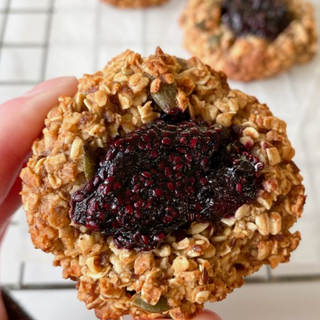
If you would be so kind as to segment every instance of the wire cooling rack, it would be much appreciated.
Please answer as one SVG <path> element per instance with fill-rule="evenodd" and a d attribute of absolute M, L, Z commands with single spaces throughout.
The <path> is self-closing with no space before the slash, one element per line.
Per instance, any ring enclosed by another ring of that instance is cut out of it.
<path fill-rule="evenodd" d="M 29 48 L 40 49 L 42 52 L 40 73 L 38 79 L 34 80 L 13 80 L 7 79 L 0 81 L 0 86 L 32 86 L 42 81 L 44 81 L 45 77 L 47 61 L 48 60 L 49 42 L 52 24 L 52 20 L 54 9 L 55 0 L 50 0 L 48 7 L 43 9 L 39 8 L 12 8 L 13 0 L 7 0 L 0 12 L 2 16 L 2 24 L 0 36 L 0 60 L 2 57 L 3 51 L 7 49 L 24 49 Z M 9 17 L 20 15 L 38 15 L 43 14 L 47 16 L 45 27 L 45 37 L 43 43 L 29 42 L 10 42 L 10 40 L 6 41 L 5 36 L 8 27 L 8 23 Z"/>
<path fill-rule="evenodd" d="M 186 1 L 173 0 L 164 8 L 147 10 L 121 11 L 107 6 L 95 0 L 0 0 L 0 98 L 1 102 L 14 97 L 26 91 L 36 84 L 48 78 L 70 74 L 82 76 L 76 72 L 83 71 L 92 72 L 102 67 L 108 60 L 128 47 L 138 51 L 144 55 L 148 54 L 159 44 L 167 51 L 185 57 L 189 56 L 181 46 L 181 32 L 177 26 L 177 19 Z M 32 249 L 29 242 L 27 250 L 20 244 L 15 244 L 19 249 L 11 250 L 12 242 L 4 240 L 4 255 L 9 257 L 3 263 L 2 281 L 7 288 L 15 290 L 73 289 L 75 283 L 45 280 L 40 282 L 26 279 L 26 268 L 33 259 L 21 253 Z M 293 264 L 294 268 L 285 269 L 275 272 L 268 267 L 263 268 L 257 275 L 247 279 L 247 283 L 272 283 L 308 281 L 320 281 L 320 258 L 311 250 L 305 254 L 309 259 L 307 264 L 301 264 L 298 257 Z M 234 83 L 239 88 L 265 93 L 264 98 L 269 94 L 268 90 L 275 88 L 283 81 L 290 95 L 294 93 L 295 78 L 306 76 L 305 71 L 298 69 L 276 80 L 265 84 L 266 91 L 261 83 L 249 85 Z M 9 237 L 15 238 L 14 234 L 22 230 L 28 238 L 22 210 L 16 215 L 8 231 Z M 307 162 L 307 157 L 302 157 L 301 162 L 307 172 L 310 166 L 317 169 L 318 175 L 312 179 L 313 173 L 308 184 L 313 189 L 317 187 L 319 174 L 318 164 Z M 319 77 L 319 58 L 314 65 L 307 67 L 313 70 L 314 83 Z M 313 208 L 318 208 L 315 197 L 311 199 L 313 206 L 307 209 L 313 212 Z M 320 229 L 310 227 L 306 222 L 305 233 Z M 314 233 L 319 239 L 314 242 L 320 245 L 320 235 Z M 310 96 L 320 96 L 311 90 Z M 299 124 L 293 123 L 294 128 L 299 128 Z M 320 226 L 319 217 L 316 223 Z M 316 257 L 313 262 L 311 256 Z M 302 139 L 296 142 L 301 144 Z M 284 116 L 288 116 L 284 110 Z M 18 252 L 15 256 L 12 252 Z M 316 239 L 311 235 L 312 240 Z"/>

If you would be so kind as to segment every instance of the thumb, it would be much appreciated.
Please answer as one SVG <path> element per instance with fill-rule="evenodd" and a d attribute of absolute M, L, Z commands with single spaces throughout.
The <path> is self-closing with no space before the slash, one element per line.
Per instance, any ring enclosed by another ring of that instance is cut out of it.
<path fill-rule="evenodd" d="M 203 311 L 199 312 L 195 319 L 196 320 L 222 320 L 220 316 L 219 316 L 215 313 L 209 310 L 201 310 Z"/>
<path fill-rule="evenodd" d="M 58 99 L 60 95 L 74 96 L 77 86 L 77 79 L 73 77 L 63 77 L 61 78 L 53 79 L 40 84 L 24 96 L 8 101 L 0 106 L 0 152 L 1 156 L 0 163 L 0 206 L 6 198 L 18 175 L 22 165 L 31 148 L 33 142 L 39 135 L 43 127 L 45 116 L 54 105 L 58 103 Z"/>

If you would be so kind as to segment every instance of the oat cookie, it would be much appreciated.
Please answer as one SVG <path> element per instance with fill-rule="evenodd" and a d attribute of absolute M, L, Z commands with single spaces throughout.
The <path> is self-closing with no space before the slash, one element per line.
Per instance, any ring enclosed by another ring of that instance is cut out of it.
<path fill-rule="evenodd" d="M 54 265 L 62 267 L 64 277 L 77 281 L 78 297 L 101 319 L 118 319 L 127 313 L 137 318 L 153 319 L 162 316 L 177 319 L 190 319 L 209 301 L 219 301 L 244 283 L 244 277 L 253 273 L 266 263 L 274 268 L 280 263 L 288 262 L 292 251 L 296 249 L 300 240 L 300 233 L 288 231 L 301 215 L 305 199 L 302 177 L 293 161 L 294 151 L 286 135 L 286 124 L 272 114 L 268 107 L 255 98 L 237 90 L 229 89 L 225 74 L 213 70 L 196 58 L 185 60 L 163 53 L 158 47 L 155 54 L 145 58 L 129 50 L 113 59 L 103 70 L 79 79 L 78 93 L 73 97 L 62 96 L 47 116 L 42 136 L 33 143 L 33 155 L 21 173 L 23 184 L 22 197 L 27 216 L 30 234 L 35 247 L 54 254 Z"/>
<path fill-rule="evenodd" d="M 220 70 L 226 73 L 229 78 L 242 81 L 248 81 L 270 77 L 287 70 L 295 64 L 307 63 L 315 55 L 317 48 L 317 41 L 316 26 L 314 18 L 314 9 L 311 4 L 304 0 L 250 0 L 246 1 L 226 0 L 190 0 L 179 21 L 184 31 L 184 44 L 189 51 L 216 70 Z"/>
<path fill-rule="evenodd" d="M 154 6 L 160 5 L 170 0 L 100 0 L 113 5 L 122 8 L 138 8 Z"/>

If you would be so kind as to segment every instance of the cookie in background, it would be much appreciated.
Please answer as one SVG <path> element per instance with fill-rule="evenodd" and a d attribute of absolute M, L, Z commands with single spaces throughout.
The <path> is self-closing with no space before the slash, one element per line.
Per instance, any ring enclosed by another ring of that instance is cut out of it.
<path fill-rule="evenodd" d="M 315 55 L 317 48 L 317 36 L 313 5 L 303 0 L 198 0 L 190 0 L 179 21 L 184 31 L 184 45 L 194 55 L 198 56 L 203 62 L 209 64 L 212 68 L 225 72 L 229 78 L 241 81 L 250 81 L 274 76 L 287 70 L 295 64 L 302 64 L 308 62 Z"/>

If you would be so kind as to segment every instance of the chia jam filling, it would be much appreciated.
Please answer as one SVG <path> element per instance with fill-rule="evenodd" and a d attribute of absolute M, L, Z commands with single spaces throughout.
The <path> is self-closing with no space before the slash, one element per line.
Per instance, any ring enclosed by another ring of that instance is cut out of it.
<path fill-rule="evenodd" d="M 244 204 L 251 203 L 256 197 L 261 185 L 259 174 L 264 165 L 239 142 L 240 127 L 225 128 L 217 125 L 207 126 L 206 124 L 187 121 L 169 123 L 163 120 L 157 120 L 109 143 L 104 157 L 100 162 L 93 178 L 81 189 L 72 195 L 70 216 L 73 222 L 84 226 L 93 231 L 112 236 L 117 248 L 134 249 L 140 251 L 148 251 L 157 247 L 167 235 L 172 233 L 194 221 L 218 221 L 224 218 L 233 216 L 236 210 Z"/>
<path fill-rule="evenodd" d="M 285 1 L 281 0 L 225 0 L 222 6 L 222 21 L 230 27 L 238 37 L 250 34 L 265 38 L 270 41 L 275 40 L 280 33 L 289 25 L 292 20 L 292 16 Z"/>

